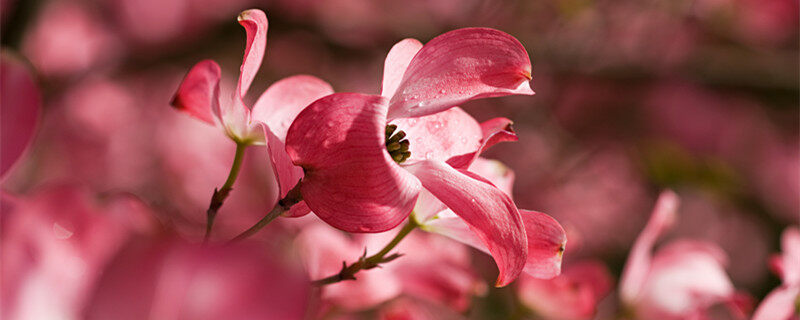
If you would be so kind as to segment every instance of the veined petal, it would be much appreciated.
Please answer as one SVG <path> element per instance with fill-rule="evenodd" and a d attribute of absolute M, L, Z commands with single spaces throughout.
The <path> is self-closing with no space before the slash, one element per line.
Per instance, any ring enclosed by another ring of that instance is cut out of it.
<path fill-rule="evenodd" d="M 524 269 L 525 273 L 535 278 L 548 279 L 560 274 L 562 256 L 566 242 L 566 233 L 556 220 L 543 213 L 525 210 L 519 210 L 524 224 L 528 247 L 528 254 Z M 476 248 L 484 252 L 489 253 L 488 249 L 462 219 L 456 216 L 445 213 L 438 218 L 426 223 L 423 228 L 427 231 L 438 233 Z"/>
<path fill-rule="evenodd" d="M 474 173 L 484 178 L 508 195 L 512 196 L 512 188 L 515 177 L 514 172 L 499 161 L 482 158 L 477 158 L 475 162 L 470 166 L 469 171 Z M 439 219 L 446 216 L 448 211 L 452 217 L 456 217 L 444 204 L 428 191 L 423 188 L 421 192 L 414 210 L 414 214 L 416 219 L 424 224 L 430 219 L 438 214 Z"/>
<path fill-rule="evenodd" d="M 286 140 L 286 150 L 292 162 L 306 170 L 300 189 L 307 206 L 324 221 L 337 228 L 350 232 L 379 232 L 388 230 L 396 226 L 405 219 L 414 207 L 420 187 L 419 181 L 392 160 L 385 148 L 386 104 L 384 97 L 351 93 L 336 93 L 317 100 L 299 114 L 289 129 Z"/>
<path fill-rule="evenodd" d="M 3 52 L 0 62 L 0 96 L 2 100 L 0 107 L 0 164 L 0 179 L 4 176 L 24 153 L 32 139 L 37 125 L 41 103 L 41 94 L 38 86 L 35 82 L 29 69 L 17 58 Z"/>
<path fill-rule="evenodd" d="M 256 9 L 250 9 L 242 12 L 237 18 L 240 24 L 245 28 L 247 36 L 246 42 L 246 46 L 242 64 L 240 68 L 240 75 L 237 87 L 237 92 L 240 97 L 245 97 L 248 90 L 259 69 L 262 62 L 266 46 L 268 25 L 267 17 L 263 11 Z"/>
<path fill-rule="evenodd" d="M 173 107 L 209 124 L 214 125 L 214 119 L 215 115 L 219 118 L 219 85 L 221 74 L 220 66 L 214 60 L 203 60 L 192 67 L 181 83 L 171 103 Z"/>
<path fill-rule="evenodd" d="M 389 119 L 421 116 L 438 112 L 473 99 L 518 94 L 533 95 L 528 81 L 531 79 L 532 66 L 526 50 L 514 37 L 501 31 L 485 28 L 464 28 L 445 33 L 431 40 L 413 58 L 405 72 L 401 81 L 390 101 Z"/>
<path fill-rule="evenodd" d="M 418 40 L 409 38 L 401 41 L 394 45 L 390 50 L 385 60 L 383 73 L 383 77 L 381 95 L 387 98 L 391 98 L 395 93 L 403 78 L 405 72 L 412 59 L 423 46 Z"/>
<path fill-rule="evenodd" d="M 676 217 L 676 211 L 679 204 L 679 199 L 675 193 L 669 190 L 661 193 L 654 209 L 651 217 L 643 231 L 636 240 L 630 253 L 622 274 L 620 281 L 620 295 L 623 301 L 630 303 L 637 299 L 651 267 L 652 251 L 654 245 L 658 237 L 668 228 L 673 224 Z"/>
<path fill-rule="evenodd" d="M 475 119 L 460 108 L 456 107 L 432 115 L 416 118 L 405 118 L 392 121 L 392 123 L 397 125 L 399 130 L 403 130 L 410 142 L 409 149 L 411 155 L 404 164 L 410 164 L 418 161 L 429 160 L 445 161 L 454 156 L 472 152 L 480 146 L 482 134 L 481 127 Z"/>
<path fill-rule="evenodd" d="M 488 120 L 480 124 L 483 137 L 480 146 L 476 151 L 469 153 L 453 157 L 447 160 L 448 164 L 459 169 L 468 167 L 486 150 L 497 143 L 509 141 L 517 141 L 518 138 L 511 126 L 513 122 L 506 118 L 501 117 Z"/>
<path fill-rule="evenodd" d="M 314 101 L 320 98 L 333 93 L 333 90 L 328 83 L 318 78 L 308 75 L 297 75 L 282 79 L 274 83 L 262 94 L 254 105 L 251 114 L 252 120 L 258 121 L 267 124 L 272 132 L 282 141 L 284 141 L 289 127 L 296 116 L 307 106 Z"/>
<path fill-rule="evenodd" d="M 489 251 L 498 265 L 499 275 L 496 286 L 505 286 L 518 277 L 525 267 L 528 253 L 528 243 L 525 232 L 525 227 L 519 212 L 510 197 L 482 178 L 476 175 L 466 171 L 454 169 L 445 163 L 436 161 L 422 161 L 407 167 L 422 183 L 422 185 L 463 219 L 480 241 Z"/>

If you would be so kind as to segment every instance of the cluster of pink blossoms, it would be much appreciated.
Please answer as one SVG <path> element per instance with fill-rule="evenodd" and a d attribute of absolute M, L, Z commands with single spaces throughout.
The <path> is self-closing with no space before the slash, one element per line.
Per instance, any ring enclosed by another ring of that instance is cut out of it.
<path fill-rule="evenodd" d="M 502 287 L 520 279 L 516 290 L 523 306 L 546 319 L 589 319 L 597 314 L 600 303 L 613 289 L 613 281 L 602 262 L 585 260 L 560 269 L 568 236 L 559 223 L 544 213 L 517 208 L 510 195 L 515 174 L 501 163 L 480 156 L 496 143 L 518 140 L 508 118 L 496 118 L 480 123 L 457 106 L 474 99 L 514 95 L 533 95 L 530 85 L 532 67 L 527 52 L 514 37 L 494 29 L 470 28 L 448 32 L 424 44 L 411 38 L 398 42 L 386 55 L 381 94 L 336 93 L 327 82 L 309 75 L 292 76 L 274 83 L 249 107 L 245 98 L 265 55 L 267 18 L 261 10 L 247 10 L 238 17 L 248 36 L 239 79 L 233 92 L 220 92 L 221 68 L 212 60 L 201 61 L 190 70 L 172 101 L 173 106 L 219 129 L 237 145 L 237 155 L 226 185 L 214 190 L 208 212 L 207 244 L 193 243 L 159 228 L 146 205 L 127 195 L 112 194 L 100 204 L 88 200 L 84 191 L 70 187 L 49 188 L 22 198 L 2 192 L 3 318 L 188 319 L 251 318 L 299 319 L 310 316 L 337 317 L 337 313 L 377 307 L 381 319 L 459 319 L 470 303 L 470 297 L 487 289 L 471 265 L 466 245 L 491 255 L 499 271 L 495 286 Z M 668 190 L 661 195 L 649 221 L 631 250 L 617 289 L 622 317 L 640 319 L 707 319 L 714 312 L 745 319 L 750 298 L 735 290 L 725 270 L 726 253 L 710 242 L 677 239 L 653 252 L 656 241 L 676 219 L 679 198 Z M 279 189 L 275 207 L 257 224 L 227 244 L 219 244 L 210 236 L 216 214 L 235 183 L 243 150 L 252 145 L 265 145 Z M 35 130 L 40 96 L 26 69 L 4 53 L 2 63 L 3 115 L 2 176 L 23 154 Z M 789 227 L 782 238 L 784 254 L 769 261 L 783 281 L 755 311 L 755 319 L 796 319 L 800 290 L 800 231 Z M 320 219 L 295 219 L 299 230 L 294 243 L 304 266 L 289 263 L 286 253 L 258 241 L 243 241 L 277 217 L 300 218 L 312 212 Z M 61 206 L 71 209 L 64 214 L 54 214 Z"/>
<path fill-rule="evenodd" d="M 351 233 L 377 233 L 393 229 L 407 219 L 424 230 L 441 233 L 490 253 L 500 269 L 497 286 L 508 285 L 524 271 L 534 276 L 548 278 L 558 275 L 566 239 L 564 231 L 556 221 L 545 214 L 518 209 L 508 194 L 469 168 L 485 149 L 501 141 L 517 140 L 508 119 L 498 118 L 479 123 L 456 105 L 473 99 L 517 94 L 530 96 L 531 63 L 523 46 L 511 36 L 497 30 L 482 28 L 458 29 L 435 38 L 425 45 L 414 39 L 406 39 L 395 45 L 386 58 L 381 94 L 335 93 L 327 83 L 312 76 L 294 76 L 276 82 L 259 97 L 251 109 L 243 101 L 263 58 L 266 45 L 267 18 L 262 11 L 248 10 L 238 17 L 247 34 L 247 45 L 236 90 L 229 95 L 219 93 L 220 68 L 213 60 L 202 61 L 192 68 L 177 92 L 173 105 L 199 119 L 220 127 L 238 145 L 266 144 L 280 190 L 281 215 L 296 217 L 312 212 L 329 225 Z"/>

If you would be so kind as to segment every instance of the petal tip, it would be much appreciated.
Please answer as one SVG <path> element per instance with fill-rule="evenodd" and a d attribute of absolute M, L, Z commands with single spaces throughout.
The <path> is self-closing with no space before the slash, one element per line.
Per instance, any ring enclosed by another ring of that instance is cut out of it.
<path fill-rule="evenodd" d="M 529 81 L 533 80 L 532 79 L 532 75 L 531 72 L 526 70 L 522 72 L 523 77 L 524 77 Z"/>
<path fill-rule="evenodd" d="M 242 11 L 237 17 L 237 21 L 244 21 L 252 19 L 252 15 L 264 15 L 265 17 L 265 13 L 262 10 L 258 9 L 250 9 Z"/>

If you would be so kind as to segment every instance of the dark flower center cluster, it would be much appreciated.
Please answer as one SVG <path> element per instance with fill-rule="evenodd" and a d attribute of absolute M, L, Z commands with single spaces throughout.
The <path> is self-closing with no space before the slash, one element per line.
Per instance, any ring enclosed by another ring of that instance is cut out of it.
<path fill-rule="evenodd" d="M 391 124 L 386 126 L 385 131 L 386 142 L 385 143 L 387 150 L 394 161 L 400 164 L 410 157 L 411 154 L 409 150 L 410 143 L 408 139 L 404 139 L 406 135 L 404 131 L 398 130 L 396 125 Z"/>

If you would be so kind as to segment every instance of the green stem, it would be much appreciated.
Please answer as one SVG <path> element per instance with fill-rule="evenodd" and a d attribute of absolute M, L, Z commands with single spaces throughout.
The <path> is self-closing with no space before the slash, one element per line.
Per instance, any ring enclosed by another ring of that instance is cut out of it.
<path fill-rule="evenodd" d="M 276 205 L 266 216 L 261 219 L 254 225 L 240 234 L 235 237 L 229 242 L 235 242 L 240 241 L 255 234 L 261 229 L 273 220 L 282 214 L 287 211 L 282 206 Z"/>
<path fill-rule="evenodd" d="M 348 266 L 343 261 L 343 267 L 337 274 L 318 280 L 312 281 L 312 285 L 317 286 L 322 286 L 335 283 L 346 280 L 355 280 L 355 274 L 362 270 L 368 270 L 379 266 L 380 264 L 389 262 L 401 256 L 400 254 L 392 254 L 387 257 L 386 255 L 398 245 L 402 239 L 406 237 L 410 232 L 420 226 L 413 214 L 409 216 L 408 222 L 388 244 L 381 250 L 377 253 L 369 257 L 366 257 L 366 251 L 362 257 L 357 261 Z"/>
<path fill-rule="evenodd" d="M 253 235 L 263 228 L 273 220 L 291 209 L 291 207 L 302 200 L 302 196 L 300 193 L 300 183 L 298 183 L 294 188 L 290 190 L 284 198 L 278 201 L 271 211 L 254 225 L 232 239 L 230 242 L 235 242 L 240 241 Z"/>
<path fill-rule="evenodd" d="M 236 180 L 240 171 L 244 156 L 245 150 L 247 148 L 247 144 L 237 142 L 235 154 L 232 166 L 226 181 L 220 189 L 215 189 L 210 202 L 207 212 L 207 221 L 206 230 L 204 238 L 204 242 L 208 242 L 212 230 L 216 215 L 232 189 L 232 187 Z"/>

